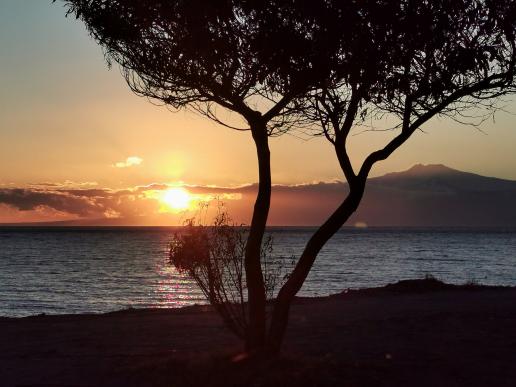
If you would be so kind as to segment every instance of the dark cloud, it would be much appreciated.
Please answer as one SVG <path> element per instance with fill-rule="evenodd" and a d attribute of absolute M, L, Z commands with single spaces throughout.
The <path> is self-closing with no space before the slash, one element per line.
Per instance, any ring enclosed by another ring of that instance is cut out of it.
<path fill-rule="evenodd" d="M 97 203 L 85 197 L 73 195 L 67 192 L 18 188 L 12 189 L 0 189 L 0 203 L 9 205 L 21 211 L 25 211 L 34 210 L 41 206 L 45 206 L 59 211 L 86 217 L 101 211 Z"/>

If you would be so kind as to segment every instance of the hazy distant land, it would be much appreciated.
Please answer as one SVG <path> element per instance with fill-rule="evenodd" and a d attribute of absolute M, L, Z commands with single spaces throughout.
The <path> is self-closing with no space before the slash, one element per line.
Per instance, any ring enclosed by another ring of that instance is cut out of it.
<path fill-rule="evenodd" d="M 405 172 L 390 173 L 383 176 L 369 179 L 363 200 L 358 210 L 345 225 L 349 226 L 447 227 L 516 227 L 516 181 L 481 176 L 476 174 L 459 171 L 442 165 L 423 165 L 417 164 Z M 315 226 L 321 224 L 343 199 L 348 186 L 341 182 L 298 185 L 274 185 L 273 190 L 271 212 L 269 218 L 269 225 L 278 226 Z M 62 226 L 123 226 L 139 224 L 140 220 L 125 218 L 108 218 L 39 223 L 19 223 L 15 225 Z M 235 206 L 234 212 L 243 213 L 250 211 L 256 192 L 256 184 L 237 188 L 225 188 L 224 190 L 241 194 L 243 198 L 238 204 L 228 203 L 229 212 Z"/>

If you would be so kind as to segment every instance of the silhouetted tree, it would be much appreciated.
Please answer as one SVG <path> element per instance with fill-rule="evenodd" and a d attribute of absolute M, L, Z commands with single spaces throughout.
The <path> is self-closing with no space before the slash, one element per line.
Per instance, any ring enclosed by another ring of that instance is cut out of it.
<path fill-rule="evenodd" d="M 232 129 L 250 131 L 256 147 L 258 162 L 259 187 L 246 245 L 245 266 L 248 291 L 249 319 L 246 346 L 250 352 L 264 347 L 266 332 L 266 300 L 263 276 L 260 264 L 260 252 L 270 205 L 271 185 L 270 158 L 268 137 L 280 134 L 303 122 L 292 100 L 322 85 L 336 57 L 324 54 L 332 41 L 330 31 L 313 22 L 315 9 L 323 13 L 328 11 L 322 0 L 297 2 L 280 1 L 180 0 L 65 0 L 69 12 L 84 21 L 92 37 L 103 47 L 108 64 L 118 63 L 129 86 L 136 93 L 175 108 L 189 107 Z M 248 127 L 238 128 L 232 123 L 222 122 L 217 113 L 217 106 L 237 113 Z"/>
<path fill-rule="evenodd" d="M 245 269 L 248 288 L 249 326 L 246 337 L 247 350 L 279 351 L 287 323 L 290 304 L 301 287 L 322 247 L 358 207 L 365 189 L 368 174 L 375 163 L 385 159 L 404 143 L 422 125 L 436 115 L 448 115 L 460 120 L 469 107 L 484 107 L 489 111 L 495 108 L 493 100 L 514 91 L 515 35 L 515 1 L 475 0 L 341 0 L 209 0 L 67 0 L 69 11 L 84 21 L 92 35 L 104 48 L 107 60 L 118 62 L 129 85 L 136 93 L 178 108 L 188 106 L 225 125 L 217 114 L 216 105 L 237 113 L 250 128 L 233 128 L 239 130 L 250 130 L 257 149 L 259 172 L 259 187 L 245 253 Z M 332 144 L 349 187 L 349 193 L 342 203 L 310 239 L 292 273 L 278 294 L 274 307 L 270 329 L 266 336 L 265 302 L 266 298 L 260 262 L 260 252 L 270 204 L 271 183 L 268 138 L 296 128 L 315 130 L 316 122 L 321 131 L 312 133 L 324 135 Z M 396 136 L 384 147 L 368 155 L 356 173 L 345 146 L 350 130 L 367 120 L 387 113 L 399 119 Z"/>
<path fill-rule="evenodd" d="M 279 292 L 276 302 L 268 341 L 275 351 L 279 349 L 286 328 L 290 303 L 303 284 L 320 250 L 357 209 L 364 193 L 368 175 L 375 163 L 387 158 L 409 139 L 411 135 L 434 116 L 444 116 L 476 125 L 495 112 L 497 98 L 515 92 L 514 70 L 516 58 L 515 46 L 516 3 L 512 1 L 458 0 L 434 0 L 366 1 L 358 7 L 355 44 L 348 45 L 349 40 L 345 41 L 340 51 L 348 51 L 354 60 L 351 66 L 338 66 L 327 86 L 313 93 L 305 101 L 305 114 L 318 123 L 321 130 L 318 134 L 323 135 L 331 142 L 350 190 L 341 204 L 311 237 L 288 280 Z M 397 133 L 384 147 L 369 154 L 356 172 L 353 167 L 345 144 L 353 127 L 366 125 L 371 120 L 387 115 L 398 120 L 392 130 Z M 333 1 L 334 15 L 342 14 L 342 2 Z"/>

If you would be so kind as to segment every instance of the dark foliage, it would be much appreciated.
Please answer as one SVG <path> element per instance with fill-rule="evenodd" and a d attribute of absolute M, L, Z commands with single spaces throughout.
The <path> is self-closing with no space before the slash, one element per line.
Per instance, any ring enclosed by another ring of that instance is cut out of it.
<path fill-rule="evenodd" d="M 340 205 L 310 238 L 291 276 L 279 292 L 272 322 L 269 340 L 278 347 L 284 335 L 290 304 L 304 282 L 321 249 L 357 209 L 363 196 L 368 176 L 374 164 L 387 158 L 410 138 L 413 133 L 434 116 L 443 115 L 475 124 L 474 118 L 484 119 L 495 111 L 497 98 L 515 92 L 514 69 L 516 58 L 515 46 L 516 3 L 478 0 L 406 0 L 402 1 L 364 1 L 357 4 L 356 41 L 345 36 L 346 26 L 340 32 L 343 37 L 341 50 L 356 60 L 351 63 L 345 60 L 335 66 L 335 74 L 325 87 L 308 94 L 303 102 L 305 114 L 320 125 L 320 133 L 331 142 L 350 190 Z M 354 127 L 367 125 L 366 121 L 386 115 L 398 120 L 394 137 L 383 147 L 369 154 L 356 172 L 353 166 L 347 148 L 347 138 Z M 335 13 L 349 5 L 345 2 L 330 2 L 335 8 Z"/>
<path fill-rule="evenodd" d="M 245 247 L 249 228 L 242 225 L 235 224 L 229 216 L 224 206 L 219 204 L 218 211 L 212 223 L 208 225 L 203 223 L 208 206 L 202 206 L 198 216 L 187 220 L 182 229 L 175 234 L 171 243 L 169 254 L 170 263 L 174 265 L 179 272 L 187 275 L 194 280 L 202 291 L 206 298 L 219 314 L 228 328 L 240 338 L 244 338 L 248 327 L 248 320 L 246 306 L 246 282 L 244 269 Z M 274 291 L 283 270 L 282 260 L 273 261 L 273 241 L 272 236 L 267 236 L 264 241 L 261 250 L 261 260 L 267 299 L 272 299 Z"/>
<path fill-rule="evenodd" d="M 468 108 L 486 107 L 492 113 L 493 99 L 514 92 L 515 38 L 516 6 L 514 2 L 492 2 L 480 0 L 438 0 L 433 2 L 421 1 L 381 2 L 373 1 L 363 7 L 361 26 L 365 25 L 364 29 L 358 32 L 355 58 L 352 68 L 340 67 L 334 83 L 310 96 L 309 100 L 313 107 L 312 118 L 320 121 L 325 135 L 334 143 L 339 136 L 345 138 L 352 127 L 365 122 L 368 118 L 388 113 L 399 117 L 401 122 L 396 127 L 408 129 L 420 126 L 437 113 L 461 119 Z"/>
<path fill-rule="evenodd" d="M 236 112 L 250 120 L 258 110 L 265 109 L 268 120 L 272 120 L 269 129 L 271 134 L 282 132 L 295 117 L 297 121 L 301 119 L 290 103 L 294 97 L 323 84 L 327 74 L 333 70 L 336 52 L 334 32 L 320 25 L 319 21 L 330 15 L 332 11 L 324 1 L 260 1 L 200 0 L 167 1 L 147 0 L 66 0 L 70 13 L 83 20 L 91 34 L 103 48 L 108 63 L 116 62 L 120 65 L 124 76 L 134 92 L 176 108 L 190 107 L 218 121 L 215 104 Z"/>
<path fill-rule="evenodd" d="M 443 115 L 476 124 L 495 112 L 498 99 L 515 91 L 514 68 L 516 61 L 516 2 L 492 0 L 270 0 L 65 0 L 69 11 L 84 21 L 90 33 L 104 49 L 108 63 L 118 62 L 132 91 L 175 108 L 190 107 L 227 126 L 243 130 L 251 130 L 257 151 L 259 170 L 259 189 L 245 248 L 244 266 L 249 298 L 249 325 L 246 339 L 248 350 L 279 349 L 287 323 L 290 304 L 306 278 L 320 250 L 357 208 L 363 196 L 368 175 L 375 163 L 385 159 L 408 140 L 412 134 L 433 117 Z M 294 128 L 308 134 L 323 135 L 331 142 L 350 189 L 348 196 L 308 242 L 294 270 L 278 294 L 269 331 L 266 331 L 266 290 L 260 262 L 271 193 L 270 154 L 267 136 L 282 134 Z M 356 172 L 353 167 L 346 146 L 351 129 L 385 115 L 397 119 L 394 138 L 384 146 L 367 156 Z M 238 114 L 250 129 L 222 121 L 217 113 L 217 105 Z"/>

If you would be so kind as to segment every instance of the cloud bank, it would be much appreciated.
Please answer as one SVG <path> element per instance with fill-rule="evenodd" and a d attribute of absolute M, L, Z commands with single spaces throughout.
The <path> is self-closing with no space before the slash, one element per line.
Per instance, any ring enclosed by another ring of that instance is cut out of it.
<path fill-rule="evenodd" d="M 75 220 L 98 220 L 100 225 L 105 220 L 117 219 L 124 224 L 145 224 L 170 225 L 179 224 L 187 218 L 194 215 L 197 210 L 196 202 L 211 202 L 214 209 L 218 201 L 223 202 L 236 223 L 249 223 L 253 206 L 257 191 L 257 185 L 253 184 L 234 187 L 222 187 L 191 185 L 182 186 L 192 195 L 194 204 L 189 210 L 178 213 L 164 209 L 164 205 L 159 199 L 164 191 L 174 186 L 168 184 L 158 183 L 118 190 L 88 187 L 81 185 L 71 188 L 65 185 L 45 183 L 22 188 L 0 188 L 0 223 L 14 222 L 13 213 L 19 213 L 19 220 L 26 222 L 32 213 L 34 221 Z M 337 200 L 342 197 L 345 187 L 343 183 L 334 182 L 290 186 L 286 185 L 277 185 L 273 187 L 272 210 L 270 217 L 271 224 L 306 224 L 307 220 L 313 218 L 313 223 L 321 220 L 332 208 Z M 9 218 L 5 217 L 9 206 Z"/>
<path fill-rule="evenodd" d="M 417 166 L 407 171 L 370 179 L 360 207 L 351 217 L 346 225 L 367 226 L 417 226 L 516 227 L 516 181 L 489 178 L 454 170 L 441 166 Z M 8 186 L 0 189 L 0 223 L 15 222 L 70 220 L 90 221 L 89 225 L 179 225 L 197 212 L 195 206 L 184 212 L 169 211 L 160 200 L 165 190 L 175 186 L 167 184 L 157 183 L 117 190 L 79 185 L 75 187 L 60 184 L 33 185 L 25 188 Z M 343 201 L 348 190 L 347 184 L 340 182 L 323 182 L 297 185 L 273 185 L 269 225 L 305 226 L 322 224 Z M 216 202 L 218 198 L 224 202 L 230 215 L 238 223 L 249 224 L 257 191 L 257 184 L 235 187 L 222 187 L 191 185 L 183 185 L 195 202 L 204 201 Z"/>

